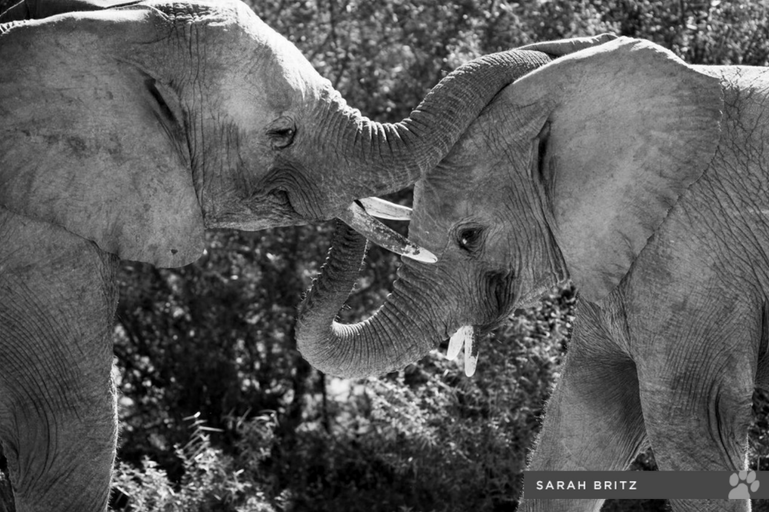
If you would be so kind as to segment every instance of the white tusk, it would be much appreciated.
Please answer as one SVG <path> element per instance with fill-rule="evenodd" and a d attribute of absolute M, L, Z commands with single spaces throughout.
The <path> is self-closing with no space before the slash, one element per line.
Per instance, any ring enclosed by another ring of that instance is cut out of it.
<path fill-rule="evenodd" d="M 464 355 L 464 369 L 467 377 L 472 377 L 475 373 L 478 360 L 478 345 L 475 334 L 470 326 L 470 331 L 471 335 L 465 338 Z"/>
<path fill-rule="evenodd" d="M 473 326 L 463 326 L 458 329 L 455 334 L 451 336 L 447 353 L 447 357 L 450 361 L 456 359 L 460 351 L 465 344 L 468 337 L 471 341 L 473 334 Z"/>
<path fill-rule="evenodd" d="M 425 263 L 434 263 L 438 261 L 436 256 L 429 251 L 412 243 L 402 236 L 372 217 L 359 205 L 353 202 L 338 218 L 372 242 L 399 255 Z"/>
<path fill-rule="evenodd" d="M 399 205 L 374 197 L 370 197 L 357 200 L 365 210 L 369 214 L 374 217 L 392 220 L 409 221 L 411 217 L 411 208 Z"/>

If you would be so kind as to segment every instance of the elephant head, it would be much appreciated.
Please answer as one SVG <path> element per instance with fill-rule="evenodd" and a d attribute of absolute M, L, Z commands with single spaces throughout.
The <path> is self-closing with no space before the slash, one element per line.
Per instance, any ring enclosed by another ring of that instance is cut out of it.
<path fill-rule="evenodd" d="M 441 159 L 482 108 L 512 78 L 509 73 L 515 54 L 498 54 L 457 70 L 441 82 L 408 118 L 397 124 L 379 124 L 360 115 L 320 76 L 294 46 L 263 23 L 246 5 L 234 0 L 207 2 L 72 0 L 57 2 L 24 0 L 0 18 L 0 128 L 0 206 L 20 215 L 58 225 L 125 259 L 144 261 L 160 266 L 179 266 L 193 261 L 202 253 L 204 228 L 259 229 L 341 217 L 351 220 L 350 206 L 355 199 L 395 191 L 409 185 Z"/>
<path fill-rule="evenodd" d="M 473 373 L 479 336 L 509 316 L 514 309 L 537 300 L 543 292 L 570 276 L 581 296 L 592 301 L 603 299 L 615 288 L 683 193 L 700 177 L 714 156 L 722 105 L 720 80 L 696 71 L 668 51 L 649 42 L 622 38 L 566 55 L 526 75 L 504 89 L 481 114 L 442 162 L 417 182 L 409 238 L 437 255 L 439 262 L 430 266 L 404 260 L 393 291 L 381 309 L 364 323 L 353 326 L 332 325 L 331 319 L 345 296 L 335 284 L 355 277 L 348 270 L 361 262 L 343 250 L 331 256 L 328 275 L 323 275 L 310 295 L 298 325 L 299 348 L 312 364 L 335 375 L 360 376 L 394 370 L 416 360 L 438 343 L 454 335 L 448 351 L 453 357 L 464 343 L 467 373 Z"/>

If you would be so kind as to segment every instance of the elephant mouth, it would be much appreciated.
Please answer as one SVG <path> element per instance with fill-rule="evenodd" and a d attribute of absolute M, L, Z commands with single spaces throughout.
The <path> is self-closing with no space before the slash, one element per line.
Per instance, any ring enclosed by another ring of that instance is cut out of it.
<path fill-rule="evenodd" d="M 486 324 L 493 325 L 495 328 L 503 323 L 510 315 L 514 310 L 518 297 L 514 290 L 514 285 L 515 273 L 512 271 L 505 272 L 494 274 L 489 278 L 490 288 L 488 295 L 495 302 L 493 309 L 497 314 Z"/>
<path fill-rule="evenodd" d="M 260 202 L 260 206 L 265 209 L 274 209 L 276 216 L 291 224 L 285 224 L 290 225 L 308 224 L 318 220 L 302 214 L 295 208 L 290 199 L 290 195 L 287 191 L 280 189 L 271 191 L 267 196 L 266 199 Z"/>
<path fill-rule="evenodd" d="M 446 357 L 451 360 L 456 359 L 460 351 L 464 348 L 464 367 L 465 373 L 469 378 L 474 374 L 477 364 L 480 346 L 485 343 L 490 333 L 507 322 L 514 309 L 516 298 L 512 290 L 512 282 L 513 274 L 509 273 L 503 276 L 497 275 L 491 281 L 492 285 L 488 295 L 493 303 L 491 309 L 495 312 L 478 323 L 469 323 L 461 325 L 449 337 L 449 345 Z"/>
<path fill-rule="evenodd" d="M 265 195 L 253 196 L 242 205 L 236 209 L 224 212 L 210 213 L 206 215 L 206 224 L 208 228 L 226 228 L 247 231 L 255 231 L 280 227 L 296 226 L 309 224 L 317 220 L 308 218 L 298 213 L 293 207 L 286 192 L 277 190 Z"/>
<path fill-rule="evenodd" d="M 505 322 L 507 317 L 492 322 L 479 325 L 464 325 L 458 328 L 449 338 L 448 348 L 446 357 L 450 360 L 456 359 L 461 351 L 464 350 L 464 369 L 466 376 L 471 377 L 474 375 L 477 365 L 481 345 L 485 343 L 490 333 L 500 326 Z"/>

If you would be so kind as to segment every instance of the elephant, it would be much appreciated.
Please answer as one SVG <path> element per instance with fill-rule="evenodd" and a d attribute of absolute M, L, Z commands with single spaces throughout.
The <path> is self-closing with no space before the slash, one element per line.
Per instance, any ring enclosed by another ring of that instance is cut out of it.
<path fill-rule="evenodd" d="M 689 65 L 662 47 L 645 40 L 620 38 L 572 52 L 517 79 L 495 98 L 442 161 L 416 184 L 408 238 L 435 254 L 439 261 L 432 265 L 404 259 L 391 294 L 380 310 L 362 324 L 340 325 L 332 320 L 355 278 L 363 248 L 360 237 L 346 230 L 337 237 L 337 246 L 302 307 L 296 343 L 310 363 L 331 374 L 354 377 L 392 371 L 414 361 L 448 338 L 450 357 L 464 349 L 466 373 L 473 373 L 484 334 L 522 307 L 536 303 L 550 288 L 571 279 L 579 295 L 571 338 L 561 374 L 546 408 L 542 431 L 529 461 L 528 470 L 626 470 L 640 449 L 650 443 L 660 470 L 744 471 L 753 392 L 769 385 L 769 153 L 764 153 L 769 134 L 769 68 Z M 525 500 L 526 488 L 519 511 L 595 511 L 603 500 Z M 675 511 L 750 510 L 749 500 L 670 500 Z"/>
<path fill-rule="evenodd" d="M 398 219 L 404 212 L 366 198 L 407 187 L 440 161 L 490 100 L 517 77 L 515 51 L 483 57 L 464 65 L 440 82 L 406 120 L 396 124 L 375 123 L 351 107 L 293 46 L 238 0 L 206 1 L 146 0 L 25 0 L 0 15 L 0 259 L 0 446 L 7 461 L 17 511 L 97 511 L 106 509 L 117 434 L 115 388 L 112 379 L 112 325 L 117 299 L 115 271 L 119 259 L 142 261 L 164 268 L 192 264 L 203 252 L 205 229 L 257 230 L 340 218 L 390 248 L 426 262 L 431 255 L 392 235 L 366 214 L 365 207 Z M 549 59 L 542 54 L 539 61 L 521 64 L 531 69 Z"/>

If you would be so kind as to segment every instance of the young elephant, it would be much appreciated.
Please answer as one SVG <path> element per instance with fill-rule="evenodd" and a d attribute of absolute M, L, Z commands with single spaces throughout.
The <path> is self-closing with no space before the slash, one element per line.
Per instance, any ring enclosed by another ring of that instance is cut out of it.
<path fill-rule="evenodd" d="M 570 276 L 581 294 L 573 334 L 561 379 L 548 405 L 542 433 L 529 470 L 621 470 L 628 466 L 644 442 L 650 442 L 662 470 L 736 470 L 744 468 L 753 389 L 768 384 L 767 352 L 769 300 L 769 154 L 764 154 L 769 135 L 769 70 L 762 68 L 689 66 L 668 51 L 649 42 L 624 38 L 568 55 L 526 75 L 505 89 L 486 109 L 441 164 L 416 185 L 410 238 L 439 256 L 437 265 L 404 262 L 394 289 L 400 314 L 386 324 L 385 342 L 358 351 L 400 361 L 392 352 L 408 352 L 410 361 L 422 356 L 430 345 L 455 333 L 477 335 Z M 368 340 L 339 336 L 332 351 L 321 341 L 305 340 L 318 363 L 333 372 L 359 373 L 347 358 L 354 343 L 366 346 Z M 538 502 L 524 499 L 520 511 L 598 510 L 602 502 L 587 500 Z M 749 510 L 748 500 L 724 502 L 673 501 L 674 510 Z M 421 325 L 431 344 L 415 347 L 413 325 Z M 328 295 L 316 292 L 313 304 L 325 304 Z M 457 351 L 457 337 L 449 351 Z"/>

